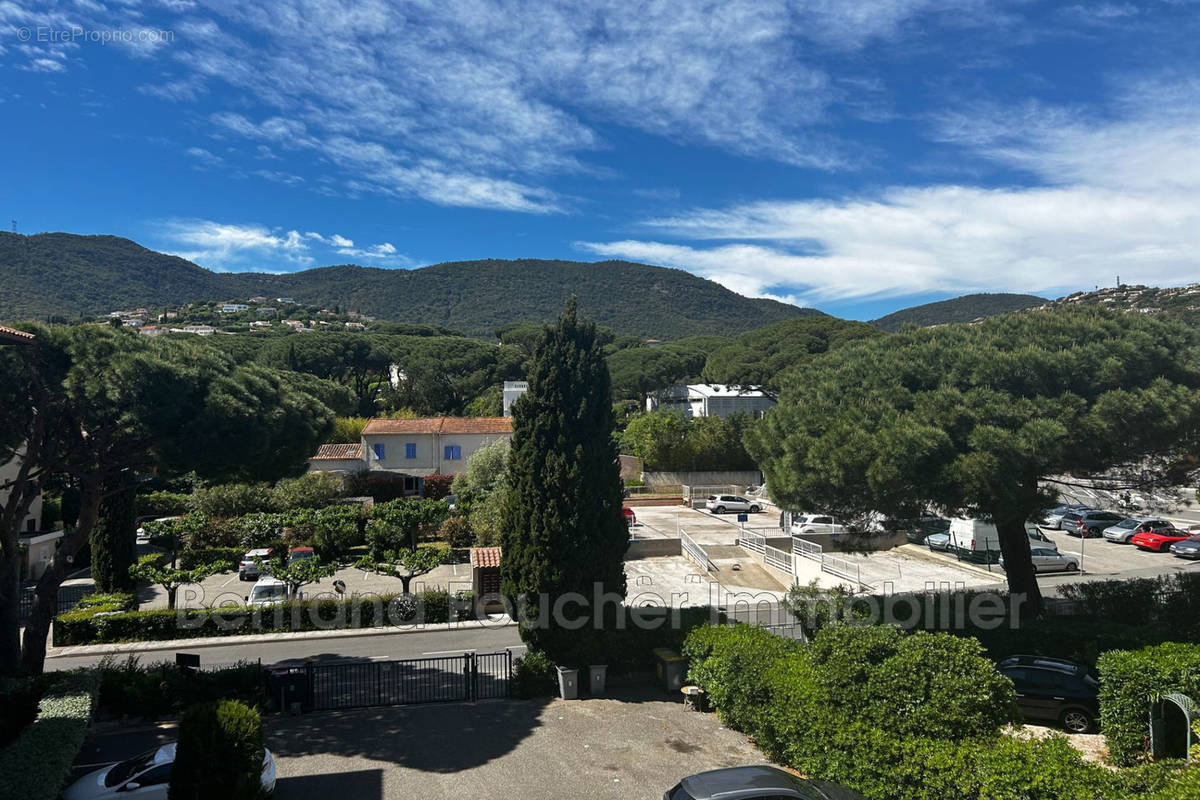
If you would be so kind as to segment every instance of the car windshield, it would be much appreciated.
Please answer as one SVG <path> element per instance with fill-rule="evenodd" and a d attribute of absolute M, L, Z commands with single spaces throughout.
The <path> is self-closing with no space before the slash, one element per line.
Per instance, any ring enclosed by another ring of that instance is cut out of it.
<path fill-rule="evenodd" d="M 252 601 L 257 601 L 281 598 L 285 596 L 286 592 L 286 587 L 282 585 L 270 585 L 272 586 L 255 587 L 251 596 Z"/>
<path fill-rule="evenodd" d="M 140 773 L 149 767 L 153 762 L 157 749 L 155 748 L 125 761 L 119 762 L 112 767 L 105 778 L 105 786 L 113 787 L 123 783 L 130 778 Z"/>
<path fill-rule="evenodd" d="M 1138 520 L 1134 519 L 1126 519 L 1117 525 L 1116 527 L 1127 529 L 1136 527 L 1140 524 Z"/>

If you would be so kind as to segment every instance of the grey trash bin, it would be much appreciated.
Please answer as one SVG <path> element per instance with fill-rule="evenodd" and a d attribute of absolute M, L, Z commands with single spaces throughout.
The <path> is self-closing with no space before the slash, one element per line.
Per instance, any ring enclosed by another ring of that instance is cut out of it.
<path fill-rule="evenodd" d="M 606 676 L 607 665 L 591 665 L 589 668 L 589 691 L 592 696 L 599 697 L 605 695 Z"/>
<path fill-rule="evenodd" d="M 557 668 L 559 684 L 560 696 L 563 700 L 578 699 L 579 690 L 578 683 L 578 676 L 579 670 L 566 668 L 559 666 Z"/>
<path fill-rule="evenodd" d="M 687 661 L 675 651 L 668 648 L 656 648 L 653 652 L 656 664 L 656 676 L 665 691 L 672 694 L 678 693 L 682 687 L 687 668 Z"/>

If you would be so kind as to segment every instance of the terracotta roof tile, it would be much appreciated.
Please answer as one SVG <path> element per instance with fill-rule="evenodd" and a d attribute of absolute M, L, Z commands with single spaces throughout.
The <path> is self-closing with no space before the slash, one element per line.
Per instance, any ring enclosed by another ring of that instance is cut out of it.
<path fill-rule="evenodd" d="M 477 547 L 471 549 L 471 564 L 472 568 L 484 568 L 499 567 L 502 553 L 502 548 L 498 547 Z"/>
<path fill-rule="evenodd" d="M 14 342 L 27 343 L 34 341 L 35 337 L 34 334 L 0 325 L 0 340 L 5 340 Z"/>
<path fill-rule="evenodd" d="M 334 460 L 357 459 L 361 458 L 361 444 L 324 444 L 319 447 L 317 452 L 312 460 Z"/>
<path fill-rule="evenodd" d="M 437 417 L 414 419 L 371 419 L 364 429 L 363 434 L 504 434 L 512 432 L 512 419 L 508 417 L 476 417 L 472 418 L 454 417 Z"/>

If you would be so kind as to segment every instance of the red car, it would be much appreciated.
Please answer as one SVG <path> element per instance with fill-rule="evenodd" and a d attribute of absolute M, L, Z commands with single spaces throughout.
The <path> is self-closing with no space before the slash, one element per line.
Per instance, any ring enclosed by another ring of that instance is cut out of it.
<path fill-rule="evenodd" d="M 628 507 L 623 507 L 623 512 L 625 520 L 629 526 L 634 525 L 637 521 L 634 511 Z"/>
<path fill-rule="evenodd" d="M 1188 539 L 1191 535 L 1188 531 L 1171 529 L 1161 529 L 1137 533 L 1130 539 L 1130 543 L 1141 549 L 1163 552 L 1168 552 L 1172 544 Z"/>

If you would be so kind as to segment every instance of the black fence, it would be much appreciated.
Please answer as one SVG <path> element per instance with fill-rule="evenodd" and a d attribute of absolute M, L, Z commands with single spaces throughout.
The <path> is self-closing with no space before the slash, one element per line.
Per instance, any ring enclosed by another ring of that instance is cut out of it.
<path fill-rule="evenodd" d="M 84 596 L 94 591 L 94 587 L 88 583 L 87 585 L 72 585 L 60 587 L 58 592 L 55 615 L 61 614 L 71 610 L 77 605 Z M 23 623 L 28 619 L 32 611 L 34 596 L 34 591 L 33 587 L 22 588 L 19 606 L 19 620 Z"/>
<path fill-rule="evenodd" d="M 465 653 L 461 655 L 402 660 L 374 661 L 350 661 L 326 664 L 309 662 L 304 668 L 304 687 L 302 704 L 305 710 L 327 710 L 374 706 L 467 701 L 509 698 L 512 672 L 512 654 L 508 651 L 486 654 Z"/>

